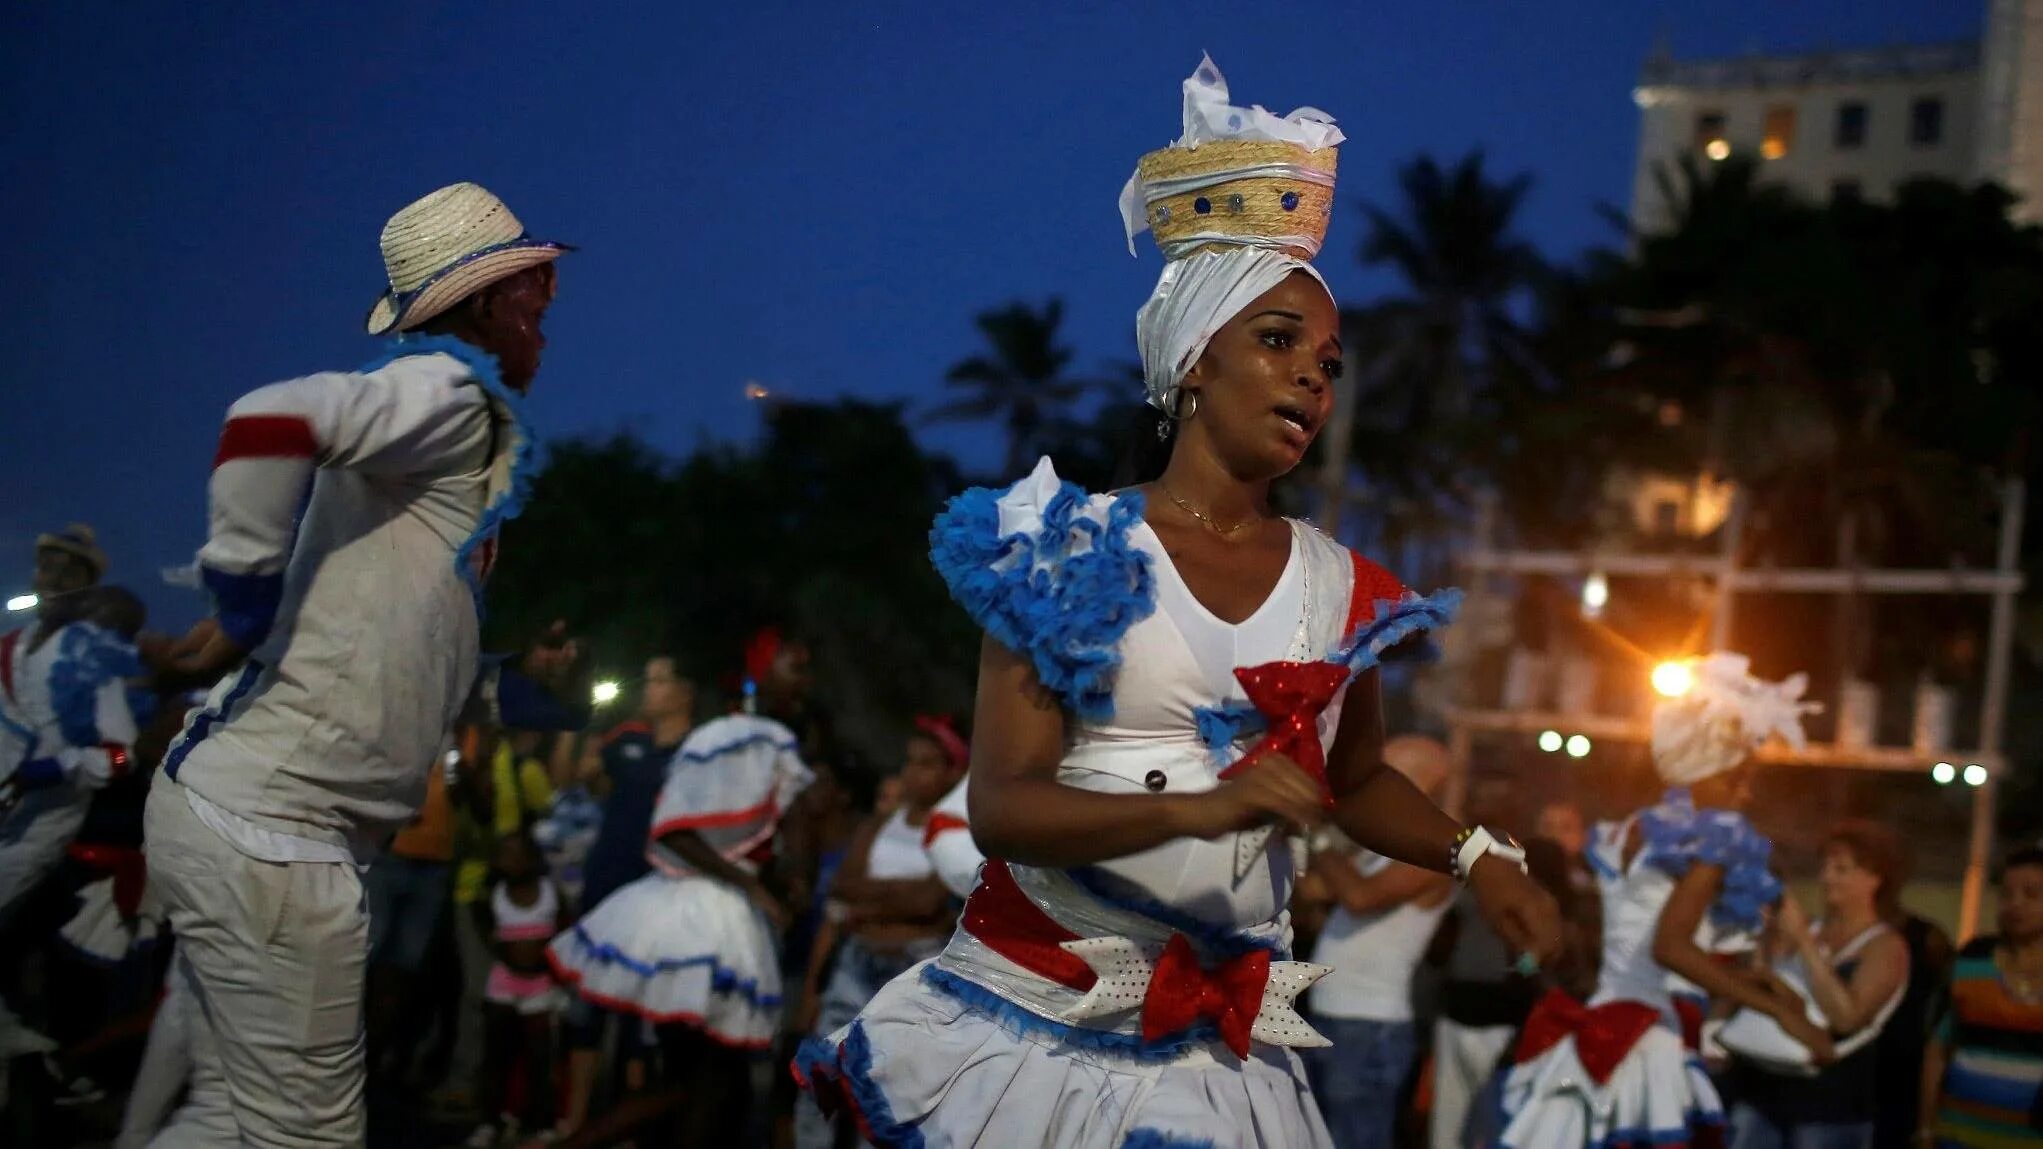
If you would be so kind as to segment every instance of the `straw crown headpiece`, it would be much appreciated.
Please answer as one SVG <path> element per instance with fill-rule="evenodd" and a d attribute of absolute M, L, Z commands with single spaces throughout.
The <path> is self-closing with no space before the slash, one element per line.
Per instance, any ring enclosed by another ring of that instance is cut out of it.
<path fill-rule="evenodd" d="M 1208 56 L 1184 83 L 1184 133 L 1174 145 L 1143 155 L 1122 196 L 1122 212 L 1130 241 L 1142 230 L 1151 230 L 1166 259 L 1180 260 L 1207 248 L 1259 247 L 1311 260 L 1321 248 L 1330 219 L 1340 131 L 1326 114 L 1308 106 L 1282 118 L 1258 106 L 1231 106 L 1226 81 Z"/>

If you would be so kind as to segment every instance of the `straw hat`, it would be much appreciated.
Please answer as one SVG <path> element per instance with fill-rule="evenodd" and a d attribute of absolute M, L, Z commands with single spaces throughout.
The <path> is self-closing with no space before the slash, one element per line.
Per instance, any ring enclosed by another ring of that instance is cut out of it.
<path fill-rule="evenodd" d="M 107 556 L 97 543 L 95 530 L 87 524 L 73 523 L 59 531 L 41 534 L 36 541 L 36 550 L 53 550 L 68 554 L 86 563 L 92 570 L 94 579 L 103 577 L 108 565 Z"/>
<path fill-rule="evenodd" d="M 1137 173 L 1149 227 L 1167 259 L 1181 259 L 1209 247 L 1249 246 L 1272 248 L 1309 261 L 1320 251 L 1330 219 L 1337 163 L 1335 147 L 1309 148 L 1291 142 L 1264 140 L 1215 140 L 1192 147 L 1168 147 L 1142 156 Z"/>
<path fill-rule="evenodd" d="M 440 314 L 478 289 L 572 250 L 568 245 L 529 238 L 522 224 L 499 198 L 477 184 L 462 182 L 437 190 L 396 212 L 382 230 L 381 247 L 390 287 L 369 312 L 366 329 L 373 335 L 408 330 Z"/>

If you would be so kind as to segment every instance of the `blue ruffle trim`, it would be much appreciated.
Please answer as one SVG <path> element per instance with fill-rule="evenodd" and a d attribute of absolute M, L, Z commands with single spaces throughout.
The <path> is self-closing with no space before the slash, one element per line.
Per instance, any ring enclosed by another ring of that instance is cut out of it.
<path fill-rule="evenodd" d="M 510 415 L 511 469 L 508 487 L 484 510 L 472 532 L 456 551 L 455 568 L 474 594 L 478 614 L 483 605 L 482 571 L 476 570 L 476 551 L 495 538 L 505 523 L 521 514 L 539 465 L 535 446 L 525 408 L 524 397 L 501 383 L 500 368 L 494 357 L 477 347 L 447 335 L 399 335 L 390 352 L 359 369 L 365 375 L 399 359 L 420 355 L 445 354 L 467 366 L 471 378 Z"/>
<path fill-rule="evenodd" d="M 854 1021 L 848 1028 L 844 1042 L 834 1047 L 824 1039 L 809 1036 L 800 1043 L 793 1064 L 798 1080 L 806 1082 L 813 1093 L 832 1086 L 841 1089 L 856 1107 L 873 1142 L 884 1149 L 922 1149 L 925 1141 L 917 1126 L 897 1120 L 883 1091 L 872 1078 L 872 1050 L 862 1022 Z"/>
<path fill-rule="evenodd" d="M 1223 958 L 1230 958 L 1258 949 L 1269 952 L 1275 960 L 1289 960 L 1289 953 L 1277 938 L 1250 935 L 1201 919 L 1185 910 L 1132 891 L 1125 879 L 1097 867 L 1079 866 L 1064 871 L 1080 888 L 1107 905 L 1152 919 L 1182 933 L 1208 951 Z"/>
<path fill-rule="evenodd" d="M 775 1008 L 782 1002 L 782 996 L 775 994 L 761 994 L 756 979 L 741 978 L 735 971 L 721 965 L 716 955 L 709 954 L 644 961 L 625 954 L 612 945 L 595 941 L 581 924 L 577 924 L 568 931 L 578 949 L 592 962 L 619 966 L 641 978 L 649 979 L 659 974 L 697 966 L 709 966 L 711 970 L 711 990 L 716 993 L 742 997 L 758 1008 Z"/>
<path fill-rule="evenodd" d="M 1697 861 L 1724 869 L 1723 886 L 1709 913 L 1716 924 L 1750 930 L 1760 927 L 1763 909 L 1781 897 L 1782 886 L 1770 870 L 1771 844 L 1741 814 L 1720 810 L 1698 810 L 1686 789 L 1670 790 L 1659 805 L 1642 812 L 1637 821 L 1642 841 L 1642 859 L 1678 879 Z"/>
<path fill-rule="evenodd" d="M 1148 556 L 1130 544 L 1129 533 L 1142 519 L 1143 499 L 1135 492 L 1114 499 L 1104 525 L 1083 514 L 1089 498 L 1078 485 L 1066 482 L 1044 509 L 1040 534 L 1000 536 L 998 501 L 1006 492 L 977 487 L 953 498 L 930 531 L 931 561 L 955 599 L 993 639 L 1030 660 L 1040 680 L 1081 720 L 1101 721 L 1112 715 L 1112 688 L 1121 660 L 1119 645 L 1128 630 L 1155 609 L 1155 583 Z M 1072 553 L 1081 537 L 1090 545 L 1083 553 Z"/>
<path fill-rule="evenodd" d="M 104 741 L 98 728 L 98 693 L 107 682 L 136 677 L 144 671 L 134 646 L 113 633 L 92 624 L 80 622 L 65 626 L 58 637 L 59 647 L 49 673 L 52 704 L 62 736 L 69 745 L 80 748 L 98 746 Z"/>
<path fill-rule="evenodd" d="M 1121 1149 L 1215 1149 L 1216 1143 L 1210 1139 L 1182 1137 L 1153 1129 L 1139 1128 L 1130 1131 L 1121 1143 Z"/>
<path fill-rule="evenodd" d="M 1380 601 L 1375 604 L 1375 614 L 1371 621 L 1360 626 L 1328 660 L 1346 664 L 1355 676 L 1378 665 L 1384 653 L 1420 632 L 1437 630 L 1451 624 L 1460 608 L 1464 593 L 1455 588 L 1445 588 L 1428 595 L 1410 594 L 1398 602 Z"/>
<path fill-rule="evenodd" d="M 1448 587 L 1429 596 L 1411 595 L 1397 602 L 1378 601 L 1374 620 L 1357 628 L 1327 660 L 1347 666 L 1351 678 L 1379 665 L 1384 653 L 1420 632 L 1435 630 L 1450 624 L 1461 606 L 1462 591 Z M 1266 719 L 1246 701 L 1233 700 L 1214 707 L 1199 707 L 1193 712 L 1199 738 L 1217 760 L 1226 760 L 1231 749 L 1259 737 L 1266 728 Z"/>
<path fill-rule="evenodd" d="M 1047 1038 L 1073 1048 L 1101 1052 L 1145 1063 L 1170 1062 L 1190 1049 L 1217 1041 L 1217 1029 L 1205 1022 L 1151 1043 L 1135 1035 L 1095 1029 L 1050 1020 L 1020 1006 L 986 988 L 932 964 L 923 967 L 920 977 L 925 985 L 989 1016 L 1016 1033 Z"/>

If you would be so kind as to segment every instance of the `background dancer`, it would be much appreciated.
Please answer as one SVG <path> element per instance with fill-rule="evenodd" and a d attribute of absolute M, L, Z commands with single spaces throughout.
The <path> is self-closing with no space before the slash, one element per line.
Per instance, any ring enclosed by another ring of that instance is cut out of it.
<path fill-rule="evenodd" d="M 1697 941 L 1698 931 L 1756 933 L 1781 887 L 1769 870 L 1771 845 L 1740 812 L 1751 795 L 1748 765 L 1755 749 L 1773 736 L 1800 744 L 1803 679 L 1775 684 L 1753 678 L 1742 655 L 1715 654 L 1697 663 L 1693 686 L 1684 696 L 1659 703 L 1652 720 L 1654 766 L 1669 790 L 1659 804 L 1598 828 L 1588 855 L 1600 878 L 1603 909 L 1603 952 L 1597 987 L 1586 1008 L 1557 989 L 1549 992 L 1527 1021 L 1503 1088 L 1505 1125 L 1500 1143 L 1510 1149 L 1720 1143 L 1726 1114 L 1695 1050 L 1686 1046 L 1668 986 L 1672 974 L 1713 997 L 1767 1013 L 1820 1061 L 1830 1059 L 1831 1039 L 1804 1016 L 1804 1002 L 1769 976 L 1722 966 Z"/>

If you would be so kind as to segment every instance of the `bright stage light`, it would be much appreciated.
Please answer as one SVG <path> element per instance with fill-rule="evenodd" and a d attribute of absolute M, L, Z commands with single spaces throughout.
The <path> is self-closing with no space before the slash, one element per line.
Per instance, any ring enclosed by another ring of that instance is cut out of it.
<path fill-rule="evenodd" d="M 1694 687 L 1696 679 L 1692 664 L 1686 661 L 1670 661 L 1659 664 L 1651 671 L 1651 681 L 1655 691 L 1664 697 L 1675 698 L 1686 694 Z"/>

